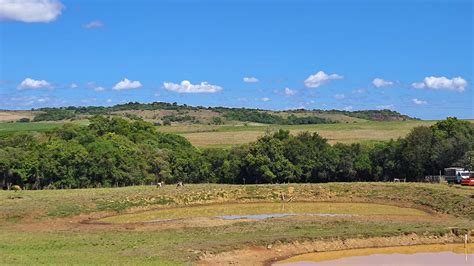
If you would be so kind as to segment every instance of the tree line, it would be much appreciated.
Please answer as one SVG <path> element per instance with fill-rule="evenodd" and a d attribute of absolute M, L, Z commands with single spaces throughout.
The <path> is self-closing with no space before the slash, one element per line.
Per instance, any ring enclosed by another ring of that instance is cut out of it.
<path fill-rule="evenodd" d="M 439 170 L 454 165 L 472 169 L 474 165 L 474 124 L 453 118 L 440 121 L 430 127 L 416 127 L 406 137 L 395 140 L 365 144 L 328 144 L 327 140 L 315 133 L 304 132 L 293 136 L 288 131 L 281 130 L 268 134 L 251 143 L 227 149 L 196 149 L 182 136 L 158 132 L 153 124 L 142 121 L 128 121 L 122 118 L 97 116 L 92 118 L 88 126 L 69 124 L 45 133 L 20 133 L 1 137 L 0 142 L 0 185 L 17 184 L 31 189 L 101 187 L 124 186 L 161 182 L 172 183 L 180 181 L 188 183 L 232 183 L 239 184 L 301 182 L 319 182 L 386 181 L 395 178 L 405 178 L 409 181 L 422 181 L 425 175 L 438 174 Z"/>
<path fill-rule="evenodd" d="M 415 119 L 391 110 L 372 110 L 352 111 L 330 110 L 321 110 L 317 109 L 309 110 L 302 109 L 280 112 L 289 114 L 288 118 L 271 113 L 267 110 L 242 108 L 216 107 L 192 106 L 184 104 L 160 102 L 145 103 L 133 102 L 121 104 L 107 107 L 103 106 L 74 106 L 53 108 L 48 107 L 31 110 L 41 111 L 41 113 L 37 114 L 33 121 L 55 121 L 73 119 L 87 115 L 111 115 L 115 112 L 119 111 L 140 110 L 171 110 L 180 112 L 206 110 L 213 111 L 222 115 L 229 120 L 253 122 L 272 124 L 312 124 L 331 123 L 332 121 L 312 115 L 303 117 L 293 115 L 300 113 L 306 113 L 310 112 L 322 114 L 340 114 L 352 117 L 375 121 L 410 120 Z"/>

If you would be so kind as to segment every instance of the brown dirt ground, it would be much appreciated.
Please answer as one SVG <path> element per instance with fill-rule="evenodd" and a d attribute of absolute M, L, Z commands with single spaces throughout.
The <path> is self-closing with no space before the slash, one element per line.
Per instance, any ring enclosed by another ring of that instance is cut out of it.
<path fill-rule="evenodd" d="M 305 253 L 348 249 L 378 247 L 403 246 L 426 244 L 453 243 L 462 241 L 461 237 L 452 234 L 445 236 L 421 236 L 414 234 L 404 236 L 390 237 L 378 237 L 361 239 L 308 241 L 288 243 L 278 243 L 268 246 L 249 246 L 243 249 L 236 250 L 215 254 L 205 252 L 201 254 L 198 265 L 226 265 L 230 264 L 247 265 L 269 265 L 274 262 L 297 255 Z M 10 230 L 26 232 L 69 232 L 73 231 L 77 232 L 120 231 L 155 231 L 186 228 L 223 226 L 250 220 L 225 220 L 209 217 L 199 217 L 187 219 L 180 219 L 157 222 L 153 222 L 125 224 L 112 224 L 100 222 L 102 218 L 117 214 L 113 212 L 99 212 L 88 214 L 83 214 L 72 217 L 40 220 L 36 220 L 32 217 L 19 224 L 4 226 L 1 230 Z M 433 223 L 440 222 L 448 218 L 448 215 L 431 213 L 427 216 L 354 216 L 349 218 L 333 217 L 317 217 L 309 216 L 278 218 L 287 221 L 309 221 L 335 219 L 347 219 L 363 221 L 389 221 L 429 222 Z"/>
<path fill-rule="evenodd" d="M 22 118 L 26 118 L 33 119 L 34 115 L 35 115 L 33 112 L 29 111 L 0 111 L 0 122 L 16 121 Z"/>
<path fill-rule="evenodd" d="M 227 265 L 231 264 L 240 265 L 269 265 L 280 260 L 301 254 L 314 252 L 335 251 L 339 250 L 380 247 L 407 246 L 415 245 L 432 244 L 463 243 L 462 237 L 452 234 L 444 236 L 420 236 L 416 234 L 391 237 L 377 237 L 361 239 L 352 239 L 325 241 L 309 241 L 277 244 L 265 247 L 259 246 L 251 246 L 243 249 L 215 254 L 206 253 L 202 255 L 198 265 Z"/>

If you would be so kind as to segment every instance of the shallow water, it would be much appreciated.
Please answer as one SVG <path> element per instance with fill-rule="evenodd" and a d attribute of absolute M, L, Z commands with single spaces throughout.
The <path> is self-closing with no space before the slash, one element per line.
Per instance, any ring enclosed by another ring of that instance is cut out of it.
<path fill-rule="evenodd" d="M 279 214 L 269 214 L 247 215 L 231 215 L 217 216 L 217 218 L 220 218 L 226 220 L 250 219 L 257 220 L 261 220 L 271 218 L 278 218 L 292 216 L 307 216 L 328 217 L 350 217 L 354 215 L 346 214 L 327 214 L 323 213 L 317 214 L 294 214 L 286 213 L 288 214 L 283 214 L 277 213 Z"/>
<path fill-rule="evenodd" d="M 419 210 L 378 204 L 362 203 L 335 203 L 317 202 L 313 203 L 307 202 L 294 202 L 292 203 L 251 203 L 219 204 L 195 206 L 170 208 L 143 212 L 119 215 L 105 218 L 100 221 L 112 223 L 126 223 L 158 221 L 181 219 L 201 217 L 210 217 L 208 218 L 220 217 L 223 219 L 261 219 L 294 216 L 297 215 L 316 216 L 382 215 L 387 216 L 393 215 L 424 216 L 428 214 Z"/>
<path fill-rule="evenodd" d="M 474 244 L 469 244 L 465 249 L 463 244 L 451 244 L 449 245 L 427 245 L 404 247 L 382 248 L 362 249 L 328 252 L 322 252 L 310 253 L 293 257 L 289 259 L 279 262 L 274 265 L 301 266 L 307 266 L 311 265 L 320 266 L 372 265 L 395 266 L 441 265 L 460 266 L 465 265 L 474 266 Z"/>

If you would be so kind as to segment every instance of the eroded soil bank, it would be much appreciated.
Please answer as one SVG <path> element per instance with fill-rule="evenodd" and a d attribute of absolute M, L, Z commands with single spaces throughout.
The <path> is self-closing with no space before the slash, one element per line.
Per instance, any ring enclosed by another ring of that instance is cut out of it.
<path fill-rule="evenodd" d="M 474 262 L 474 244 L 435 244 L 395 247 L 373 248 L 352 249 L 346 250 L 308 253 L 291 257 L 277 262 L 273 265 L 288 265 L 286 266 L 313 263 L 318 263 L 324 265 L 393 265 L 397 266 L 404 265 L 467 265 L 472 266 Z"/>
<path fill-rule="evenodd" d="M 383 247 L 392 247 L 435 244 L 463 243 L 465 237 L 454 234 L 449 234 L 442 236 L 420 236 L 416 234 L 408 234 L 410 235 L 387 237 L 376 237 L 361 239 L 330 240 L 314 241 L 297 241 L 290 243 L 279 243 L 265 247 L 259 246 L 250 246 L 243 249 L 215 254 L 203 254 L 198 264 L 201 265 L 226 265 L 230 264 L 245 265 L 270 265 L 281 260 L 297 255 L 306 253 L 332 251 L 355 249 Z"/>

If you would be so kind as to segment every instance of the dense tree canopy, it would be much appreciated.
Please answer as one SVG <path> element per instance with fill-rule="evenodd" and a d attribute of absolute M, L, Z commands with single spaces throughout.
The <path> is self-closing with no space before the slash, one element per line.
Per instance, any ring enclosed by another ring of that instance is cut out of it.
<path fill-rule="evenodd" d="M 221 183 L 258 183 L 356 181 L 379 181 L 403 178 L 413 181 L 422 181 L 425 175 L 436 174 L 443 168 L 455 165 L 472 169 L 474 162 L 474 125 L 451 117 L 430 127 L 415 127 L 404 139 L 368 144 L 342 144 L 328 145 L 327 140 L 315 133 L 304 132 L 295 136 L 284 130 L 266 134 L 255 142 L 229 149 L 196 149 L 182 136 L 157 132 L 154 125 L 140 120 L 131 122 L 121 118 L 110 118 L 97 116 L 90 119 L 88 127 L 69 124 L 46 133 L 17 134 L 1 137 L 0 142 L 0 185 L 17 184 L 34 189 L 50 187 L 64 188 L 125 186 L 139 184 L 147 184 L 162 181 L 169 183 L 180 181 L 194 183 L 204 182 Z"/>

